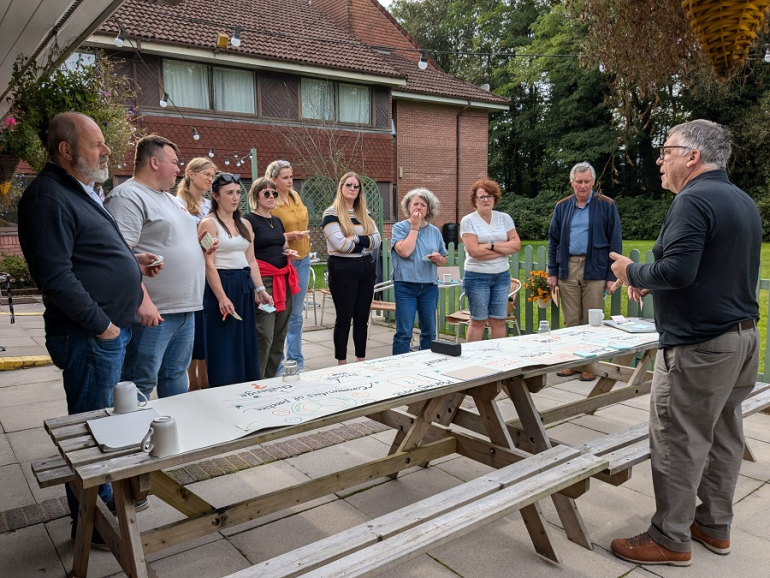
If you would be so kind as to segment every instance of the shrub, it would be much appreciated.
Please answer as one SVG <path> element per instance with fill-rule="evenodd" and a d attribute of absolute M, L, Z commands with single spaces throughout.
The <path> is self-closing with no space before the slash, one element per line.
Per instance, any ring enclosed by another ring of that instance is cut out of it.
<path fill-rule="evenodd" d="M 556 202 L 567 195 L 561 192 L 549 191 L 542 191 L 537 197 L 531 198 L 518 196 L 511 192 L 507 192 L 495 209 L 507 213 L 513 218 L 519 237 L 523 240 L 548 240 L 548 231 Z"/>
<path fill-rule="evenodd" d="M 25 260 L 22 256 L 0 255 L 0 272 L 7 273 L 14 279 L 11 284 L 12 289 L 27 288 L 33 288 L 35 285 L 31 278 L 27 264 Z M 3 283 L 3 290 L 5 287 L 5 283 Z"/>
<path fill-rule="evenodd" d="M 630 197 L 618 196 L 615 200 L 621 220 L 624 239 L 635 240 L 657 239 L 659 233 L 667 212 L 673 199 L 673 195 L 667 195 L 660 199 L 653 199 L 645 197 Z"/>

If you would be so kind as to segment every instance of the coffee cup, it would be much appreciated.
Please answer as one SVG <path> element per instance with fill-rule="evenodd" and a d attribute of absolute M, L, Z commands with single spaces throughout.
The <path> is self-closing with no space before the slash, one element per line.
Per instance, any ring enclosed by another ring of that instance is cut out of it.
<path fill-rule="evenodd" d="M 446 284 L 450 284 L 452 280 L 452 274 L 450 273 L 445 273 L 441 276 L 443 276 L 443 283 Z"/>
<path fill-rule="evenodd" d="M 153 420 L 147 433 L 144 437 L 141 443 L 141 450 L 147 453 L 154 457 L 164 457 L 176 454 L 180 452 L 177 429 L 177 425 L 174 419 L 169 416 L 160 416 Z"/>
<path fill-rule="evenodd" d="M 588 317 L 589 325 L 594 326 L 601 326 L 604 319 L 604 311 L 601 309 L 588 309 Z"/>
<path fill-rule="evenodd" d="M 117 383 L 113 390 L 114 402 L 114 413 L 119 414 L 131 413 L 141 408 L 146 406 L 148 401 L 146 396 L 137 388 L 136 384 L 130 381 L 122 381 Z M 138 396 L 143 398 L 142 402 L 138 401 Z"/>

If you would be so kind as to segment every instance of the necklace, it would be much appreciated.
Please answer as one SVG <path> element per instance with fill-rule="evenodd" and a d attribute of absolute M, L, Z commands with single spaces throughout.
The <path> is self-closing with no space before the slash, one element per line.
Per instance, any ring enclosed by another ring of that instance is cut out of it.
<path fill-rule="evenodd" d="M 261 216 L 263 218 L 270 227 L 272 230 L 274 227 L 274 226 L 272 222 L 272 215 L 269 219 L 261 215 L 258 216 Z"/>

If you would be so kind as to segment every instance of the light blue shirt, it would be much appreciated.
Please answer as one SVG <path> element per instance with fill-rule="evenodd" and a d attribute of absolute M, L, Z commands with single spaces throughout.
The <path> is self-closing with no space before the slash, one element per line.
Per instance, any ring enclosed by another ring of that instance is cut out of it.
<path fill-rule="evenodd" d="M 589 205 L 592 199 L 594 193 L 592 192 L 582 210 L 576 205 L 573 214 L 570 229 L 569 255 L 584 255 L 587 253 L 588 243 L 589 217 Z"/>
<path fill-rule="evenodd" d="M 398 255 L 394 248 L 391 251 L 392 255 L 393 270 L 392 279 L 396 281 L 402 281 L 416 283 L 438 283 L 436 264 L 430 261 L 423 261 L 423 257 L 432 253 L 437 252 L 446 257 L 447 251 L 439 229 L 433 225 L 429 224 L 420 229 L 414 251 L 408 258 L 403 258 Z M 411 230 L 411 224 L 408 219 L 395 224 L 392 229 L 392 246 L 395 247 L 396 243 L 407 238 Z"/>

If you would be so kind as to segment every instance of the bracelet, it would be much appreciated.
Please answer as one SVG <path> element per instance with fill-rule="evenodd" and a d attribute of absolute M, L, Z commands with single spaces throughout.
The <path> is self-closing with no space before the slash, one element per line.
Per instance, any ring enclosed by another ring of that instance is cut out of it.
<path fill-rule="evenodd" d="M 266 290 L 264 285 L 257 287 L 255 290 L 256 293 L 258 293 Z"/>
<path fill-rule="evenodd" d="M 419 228 L 411 228 L 411 231 L 419 231 Z"/>

